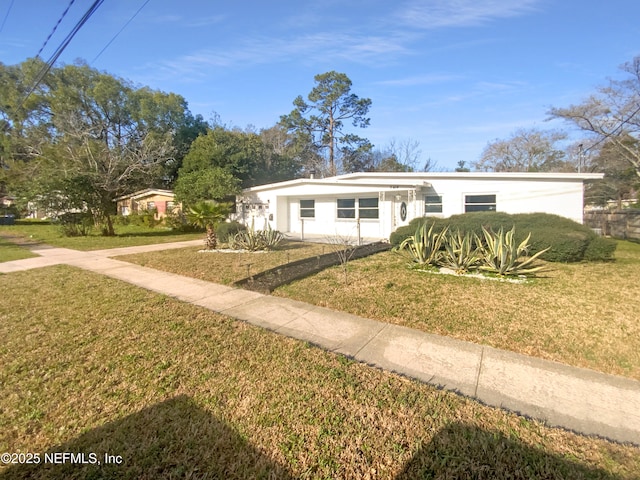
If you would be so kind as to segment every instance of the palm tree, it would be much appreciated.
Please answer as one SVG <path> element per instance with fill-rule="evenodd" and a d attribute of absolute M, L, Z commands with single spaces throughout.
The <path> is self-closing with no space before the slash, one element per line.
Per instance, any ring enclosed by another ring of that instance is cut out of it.
<path fill-rule="evenodd" d="M 230 211 L 230 205 L 226 203 L 219 203 L 206 201 L 202 201 L 190 208 L 187 217 L 189 223 L 198 227 L 206 229 L 205 242 L 206 249 L 212 250 L 217 247 L 217 238 L 215 232 L 215 226 L 225 220 Z"/>

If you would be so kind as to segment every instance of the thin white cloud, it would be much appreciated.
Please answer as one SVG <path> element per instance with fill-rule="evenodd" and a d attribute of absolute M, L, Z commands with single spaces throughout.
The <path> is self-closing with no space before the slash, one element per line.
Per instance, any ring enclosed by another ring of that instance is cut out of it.
<path fill-rule="evenodd" d="M 535 11 L 541 0 L 414 0 L 398 13 L 397 17 L 405 24 L 409 26 L 424 29 L 431 29 L 449 27 L 463 27 L 480 25 L 492 20 L 519 16 Z"/>
<path fill-rule="evenodd" d="M 376 85 L 398 87 L 407 87 L 425 85 L 430 85 L 451 82 L 459 80 L 464 77 L 458 75 L 436 74 L 426 74 L 424 75 L 410 76 L 402 78 L 380 81 L 375 83 Z"/>
<path fill-rule="evenodd" d="M 292 61 L 301 62 L 339 59 L 359 63 L 381 62 L 394 60 L 400 55 L 407 55 L 411 52 L 405 47 L 405 40 L 400 37 L 333 33 L 329 32 L 304 35 L 292 38 L 283 38 L 257 37 L 246 39 L 239 45 L 214 49 L 202 49 L 193 53 L 161 62 L 160 68 L 174 75 L 178 74 L 203 76 L 209 74 L 211 70 L 218 68 L 239 68 L 256 65 Z"/>

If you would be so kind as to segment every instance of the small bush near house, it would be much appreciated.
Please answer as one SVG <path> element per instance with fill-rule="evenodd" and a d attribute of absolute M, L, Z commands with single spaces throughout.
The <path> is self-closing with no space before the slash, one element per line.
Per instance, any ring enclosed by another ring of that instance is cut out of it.
<path fill-rule="evenodd" d="M 230 242 L 233 237 L 237 234 L 241 232 L 245 232 L 248 228 L 244 225 L 236 221 L 231 221 L 218 224 L 215 229 L 217 237 L 220 241 L 225 243 Z"/>
<path fill-rule="evenodd" d="M 94 225 L 94 220 L 91 214 L 84 212 L 77 213 L 64 213 L 57 218 L 57 221 L 60 226 L 63 235 L 69 237 L 88 236 Z"/>
<path fill-rule="evenodd" d="M 425 223 L 434 223 L 436 230 L 441 230 L 448 226 L 450 230 L 459 230 L 463 232 L 472 232 L 481 237 L 483 227 L 497 231 L 501 228 L 508 230 L 515 226 L 517 232 L 516 241 L 522 242 L 530 231 L 531 235 L 529 247 L 529 254 L 533 255 L 543 250 L 548 249 L 544 254 L 540 255 L 540 259 L 552 262 L 576 262 L 584 260 L 593 261 L 606 261 L 612 259 L 616 243 L 599 237 L 589 228 L 571 220 L 560 216 L 542 213 L 524 214 L 516 214 L 512 215 L 500 212 L 477 212 L 452 216 L 445 219 L 436 219 L 427 217 L 415 219 L 407 226 L 398 229 L 390 236 L 390 242 L 394 245 L 399 245 L 406 238 L 414 234 L 418 226 Z M 589 249 L 590 243 L 596 242 L 593 248 Z"/>
<path fill-rule="evenodd" d="M 142 210 L 136 213 L 128 215 L 129 224 L 137 226 L 144 226 L 149 228 L 153 228 L 163 222 L 156 218 L 157 211 L 154 207 L 154 209 Z"/>
<path fill-rule="evenodd" d="M 186 214 L 182 210 L 178 209 L 174 209 L 164 217 L 165 225 L 175 232 L 183 233 L 187 233 L 201 231 L 204 230 L 194 225 L 189 222 Z"/>
<path fill-rule="evenodd" d="M 614 259 L 617 243 L 615 240 L 608 238 L 596 236 L 589 244 L 584 254 L 584 260 L 589 261 L 613 261 Z"/>

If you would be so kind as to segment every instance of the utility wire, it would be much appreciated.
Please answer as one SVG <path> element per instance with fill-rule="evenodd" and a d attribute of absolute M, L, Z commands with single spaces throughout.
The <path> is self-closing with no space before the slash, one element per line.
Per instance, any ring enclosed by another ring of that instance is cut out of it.
<path fill-rule="evenodd" d="M 122 32 L 149 2 L 151 0 L 146 0 L 142 5 L 124 25 L 111 39 L 102 49 L 90 63 L 90 65 L 94 63 L 101 55 L 115 40 Z"/>
<path fill-rule="evenodd" d="M 51 38 L 66 15 L 75 0 L 70 0 L 69 4 L 68 5 L 57 22 L 54 26 L 51 32 L 44 42 L 43 44 L 36 55 L 36 57 L 39 57 L 41 53 L 46 46 L 48 42 Z"/>
<path fill-rule="evenodd" d="M 1 25 L 0 26 L 0 32 L 2 32 L 10 12 L 14 3 L 14 0 L 11 0 L 11 1 L 8 8 Z"/>
<path fill-rule="evenodd" d="M 83 16 L 77 23 L 71 31 L 38 73 L 31 88 L 22 100 L 18 108 L 19 110 L 28 98 L 34 91 L 52 67 L 62 53 L 80 29 L 100 6 L 104 0 L 95 0 L 94 2 Z"/>

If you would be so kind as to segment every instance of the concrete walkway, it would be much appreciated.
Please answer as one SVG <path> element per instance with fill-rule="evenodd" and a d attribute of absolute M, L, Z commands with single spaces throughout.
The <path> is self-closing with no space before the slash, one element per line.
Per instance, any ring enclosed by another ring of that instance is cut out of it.
<path fill-rule="evenodd" d="M 486 404 L 507 409 L 559 426 L 587 434 L 595 434 L 618 441 L 640 444 L 640 382 L 444 337 L 372 320 L 288 299 L 270 296 L 160 271 L 109 258 L 118 255 L 199 245 L 201 240 L 88 252 L 37 245 L 31 249 L 41 257 L 0 263 L 0 274 L 58 264 L 67 264 L 108 276 L 209 309 L 288 336 L 313 343 L 325 349 L 352 357 L 362 362 L 411 377 L 477 399 Z"/>

